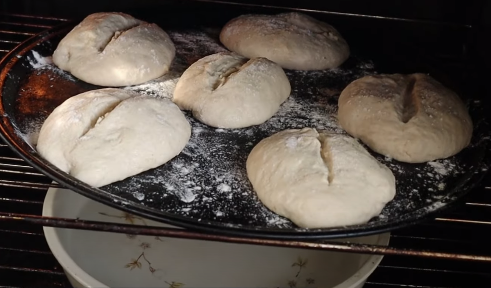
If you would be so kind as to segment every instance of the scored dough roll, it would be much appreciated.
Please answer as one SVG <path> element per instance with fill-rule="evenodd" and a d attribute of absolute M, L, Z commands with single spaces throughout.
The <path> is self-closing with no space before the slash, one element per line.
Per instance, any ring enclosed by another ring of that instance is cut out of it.
<path fill-rule="evenodd" d="M 88 16 L 61 40 L 53 54 L 53 62 L 61 69 L 67 71 L 85 82 L 97 85 L 114 87 L 140 84 L 159 77 L 168 72 L 175 55 L 175 47 L 169 36 L 157 25 L 138 20 L 129 15 L 121 13 L 95 13 Z"/>
<path fill-rule="evenodd" d="M 352 82 L 342 91 L 338 101 L 338 119 L 340 124 L 348 133 L 362 141 L 376 152 L 403 162 L 416 163 L 425 162 L 449 157 L 459 152 L 470 143 L 473 129 L 472 121 L 464 104 L 456 94 L 428 75 L 418 73 L 406 75 L 398 74 L 389 75 L 367 76 Z"/>
<path fill-rule="evenodd" d="M 40 155 L 61 170 L 94 187 L 100 187 L 162 165 L 180 153 L 187 143 L 191 134 L 191 128 L 180 109 L 168 99 L 161 99 L 122 89 L 108 88 L 89 91 L 76 95 L 68 99 L 55 109 L 44 122 L 38 138 L 37 149 Z"/>
<path fill-rule="evenodd" d="M 243 15 L 229 21 L 222 29 L 219 39 L 226 48 L 248 58 L 264 57 L 287 69 L 306 70 L 320 70 L 338 67 L 349 57 L 350 51 L 347 43 L 336 29 L 328 24 L 301 13 L 292 12 L 275 15 Z"/>
<path fill-rule="evenodd" d="M 274 212 L 289 219 L 299 227 L 308 228 L 324 228 L 367 223 L 372 217 L 379 215 L 386 203 L 393 199 L 396 190 L 395 185 L 395 178 L 391 171 L 373 157 L 353 138 L 347 135 L 327 133 L 318 133 L 315 129 L 305 128 L 300 130 L 296 129 L 282 131 L 262 140 L 253 148 L 246 162 L 247 174 L 261 202 Z"/>
<path fill-rule="evenodd" d="M 176 86 L 172 100 L 183 110 L 191 110 L 195 118 L 208 125 L 220 128 L 241 128 L 261 124 L 273 116 L 278 110 L 280 106 L 290 95 L 291 88 L 289 80 L 281 67 L 273 62 L 264 58 L 248 59 L 234 53 L 223 52 L 204 57 L 194 63 L 183 73 Z"/>

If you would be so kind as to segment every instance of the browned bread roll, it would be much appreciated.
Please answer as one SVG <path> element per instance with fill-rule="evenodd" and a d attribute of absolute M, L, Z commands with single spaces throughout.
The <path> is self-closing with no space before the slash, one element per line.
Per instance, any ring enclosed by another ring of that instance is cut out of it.
<path fill-rule="evenodd" d="M 294 12 L 275 15 L 243 15 L 232 20 L 225 25 L 220 34 L 220 40 L 226 48 L 248 58 L 264 57 L 287 69 L 306 70 L 322 70 L 339 66 L 348 58 L 350 53 L 349 46 L 338 31 L 330 25 L 303 14 Z"/>
<path fill-rule="evenodd" d="M 449 157 L 458 153 L 469 144 L 472 136 L 473 126 L 472 121 L 464 104 L 456 94 L 428 75 L 422 74 L 394 74 L 388 75 L 367 76 L 352 82 L 343 90 L 338 101 L 338 119 L 341 126 L 350 134 L 359 139 L 376 152 L 403 162 L 416 163 L 425 162 Z"/>

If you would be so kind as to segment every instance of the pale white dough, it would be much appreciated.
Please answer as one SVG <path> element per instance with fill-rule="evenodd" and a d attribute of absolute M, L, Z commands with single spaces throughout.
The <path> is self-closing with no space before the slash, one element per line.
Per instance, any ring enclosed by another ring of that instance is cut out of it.
<path fill-rule="evenodd" d="M 349 57 L 350 51 L 348 44 L 337 30 L 329 24 L 322 22 L 304 14 L 293 12 L 274 15 L 260 15 L 252 14 L 240 16 L 228 22 L 222 29 L 220 36 L 221 43 L 230 50 L 249 58 L 264 57 L 279 64 L 285 69 L 308 70 L 320 70 L 338 67 Z"/>
<path fill-rule="evenodd" d="M 273 116 L 278 110 L 280 106 L 290 95 L 291 88 L 288 78 L 280 66 L 264 58 L 247 59 L 234 53 L 223 52 L 207 56 L 194 63 L 183 73 L 176 86 L 172 100 L 183 110 L 191 110 L 195 118 L 208 125 L 221 128 L 241 128 L 261 124 Z"/>
<path fill-rule="evenodd" d="M 315 129 L 306 128 L 299 130 L 295 129 L 282 131 L 260 141 L 253 149 L 247 159 L 247 174 L 259 198 L 265 206 L 274 212 L 289 219 L 301 228 L 325 228 L 367 223 L 372 217 L 378 216 L 388 201 L 393 199 L 396 191 L 395 178 L 391 171 L 373 157 L 353 138 L 347 135 L 327 133 L 318 133 Z"/>
<path fill-rule="evenodd" d="M 354 81 L 343 90 L 338 101 L 338 119 L 341 126 L 350 134 L 359 139 L 376 152 L 403 162 L 418 163 L 449 157 L 459 152 L 469 144 L 472 136 L 473 126 L 472 121 L 464 104 L 456 94 L 428 75 L 422 74 L 394 74 L 386 75 L 367 76 Z"/>
<path fill-rule="evenodd" d="M 71 73 L 76 77 L 88 83 L 97 85 L 114 87 L 140 84 L 161 76 L 167 72 L 175 56 L 175 47 L 168 34 L 155 24 L 148 23 L 134 18 L 129 15 L 121 13 L 95 13 L 90 15 L 74 28 L 61 40 L 53 54 L 53 62 L 60 68 Z"/>
<path fill-rule="evenodd" d="M 187 143 L 191 134 L 191 129 L 190 125 L 179 108 L 169 100 L 146 96 L 131 91 L 112 88 L 107 88 L 86 92 L 69 98 L 54 110 L 44 122 L 40 132 L 37 144 L 37 150 L 39 154 L 61 170 L 94 187 L 100 187 L 126 178 L 159 166 L 165 163 L 180 153 Z"/>

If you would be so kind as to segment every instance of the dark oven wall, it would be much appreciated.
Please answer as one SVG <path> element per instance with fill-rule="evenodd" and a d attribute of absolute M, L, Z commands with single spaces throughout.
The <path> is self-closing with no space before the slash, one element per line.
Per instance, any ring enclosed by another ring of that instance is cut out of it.
<path fill-rule="evenodd" d="M 434 0 L 430 1 L 424 0 L 377 0 L 373 1 L 355 0 L 332 0 L 328 1 L 306 0 L 299 1 L 295 0 L 282 1 L 274 0 L 247 0 L 217 1 L 213 0 L 195 1 L 138 0 L 121 0 L 117 1 L 103 0 L 86 0 L 82 1 L 68 0 L 3 0 L 4 9 L 22 9 L 27 13 L 39 12 L 46 14 L 68 17 L 75 15 L 84 15 L 95 11 L 134 8 L 162 7 L 168 4 L 177 4 L 188 5 L 193 2 L 201 2 L 209 6 L 213 3 L 235 3 L 239 4 L 297 8 L 329 11 L 380 16 L 430 20 L 461 23 L 471 23 L 475 21 L 475 15 L 483 8 L 484 0 L 473 1 L 451 0 Z"/>

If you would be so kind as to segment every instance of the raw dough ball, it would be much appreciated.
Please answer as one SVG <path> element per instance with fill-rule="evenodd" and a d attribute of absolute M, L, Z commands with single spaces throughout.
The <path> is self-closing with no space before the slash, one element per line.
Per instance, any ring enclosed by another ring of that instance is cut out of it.
<path fill-rule="evenodd" d="M 168 71 L 175 54 L 174 44 L 166 33 L 156 25 L 144 22 L 122 13 L 96 13 L 88 16 L 62 39 L 53 55 L 53 61 L 58 67 L 71 73 L 76 77 L 88 83 L 104 86 L 123 86 L 140 84 L 163 75 Z"/>
<path fill-rule="evenodd" d="M 115 182 L 159 166 L 165 163 L 180 153 L 187 143 L 191 134 L 191 127 L 179 108 L 169 100 L 146 96 L 130 91 L 112 88 L 106 88 L 87 92 L 71 97 L 55 109 L 44 122 L 38 139 L 37 150 L 41 156 L 63 171 L 92 186 L 99 187 Z"/>
<path fill-rule="evenodd" d="M 396 191 L 395 186 L 395 179 L 391 171 L 373 157 L 353 138 L 347 135 L 327 133 L 318 133 L 315 129 L 306 128 L 299 130 L 285 130 L 261 141 L 252 150 L 247 160 L 247 174 L 260 200 L 270 209 L 276 213 L 289 219 L 301 228 L 324 228 L 367 223 L 372 217 L 379 215 L 386 203 L 393 199 Z"/>
<path fill-rule="evenodd" d="M 464 104 L 456 94 L 429 76 L 422 74 L 412 74 L 408 75 L 394 74 L 392 75 L 367 76 L 357 80 L 348 85 L 341 94 L 339 100 L 338 120 L 340 124 L 348 133 L 362 141 L 376 152 L 403 162 L 418 163 L 449 157 L 459 152 L 469 144 L 472 136 L 473 126 L 471 119 Z"/>
<path fill-rule="evenodd" d="M 334 27 L 303 14 L 293 12 L 274 15 L 244 15 L 233 19 L 224 26 L 220 34 L 220 41 L 230 50 L 249 58 L 264 57 L 279 64 L 285 69 L 308 70 L 320 70 L 338 67 L 349 57 L 350 51 L 348 45 L 341 35 Z"/>
<path fill-rule="evenodd" d="M 261 124 L 270 118 L 278 111 L 279 107 L 289 96 L 291 89 L 289 81 L 282 68 L 276 64 L 264 58 L 256 58 L 249 60 L 236 54 L 224 52 L 207 56 L 192 64 L 182 75 L 176 86 L 172 100 L 182 109 L 192 111 L 195 118 L 208 125 L 221 128 L 241 128 Z"/>

